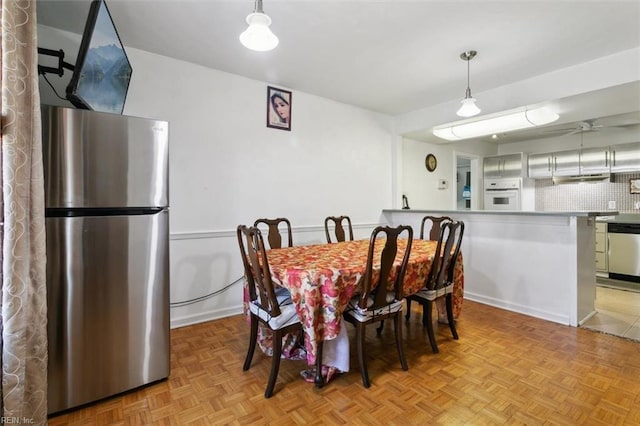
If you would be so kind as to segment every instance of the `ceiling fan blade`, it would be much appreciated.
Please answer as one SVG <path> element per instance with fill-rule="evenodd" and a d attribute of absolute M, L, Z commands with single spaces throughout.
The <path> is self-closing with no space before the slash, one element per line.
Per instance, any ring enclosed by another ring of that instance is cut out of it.
<path fill-rule="evenodd" d="M 629 122 L 627 123 L 622 123 L 608 126 L 604 126 L 602 127 L 615 128 L 623 128 L 631 126 L 635 126 L 640 125 L 640 122 Z"/>
<path fill-rule="evenodd" d="M 563 133 L 571 131 L 576 129 L 573 127 L 570 128 L 556 129 L 542 130 L 540 133 L 552 134 L 557 133 Z"/>
<path fill-rule="evenodd" d="M 601 119 L 592 119 L 584 120 L 574 123 L 566 123 L 565 126 L 570 126 L 572 127 L 556 128 L 540 129 L 538 133 L 547 137 L 556 135 L 562 137 L 577 134 L 581 134 L 601 131 L 608 128 L 624 128 L 624 127 L 640 125 L 640 121 L 637 119 L 631 118 L 633 119 L 621 122 L 609 124 L 605 123 L 604 124 L 596 123 Z"/>

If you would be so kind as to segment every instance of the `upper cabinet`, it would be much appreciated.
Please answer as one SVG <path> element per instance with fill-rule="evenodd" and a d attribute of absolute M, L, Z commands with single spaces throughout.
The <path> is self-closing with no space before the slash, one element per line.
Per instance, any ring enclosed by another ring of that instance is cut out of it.
<path fill-rule="evenodd" d="M 628 172 L 635 172 L 640 170 L 640 142 L 635 143 L 616 145 L 610 147 L 611 163 L 611 173 Z"/>
<path fill-rule="evenodd" d="M 564 176 L 590 175 L 608 173 L 635 172 L 640 171 L 640 142 L 627 144 L 616 145 L 609 147 L 587 148 L 579 150 L 571 150 L 551 153 L 533 154 L 528 155 L 528 177 L 533 178 L 548 178 Z"/>
<path fill-rule="evenodd" d="M 594 148 L 582 149 L 580 153 L 580 174 L 593 174 L 610 173 L 610 153 L 608 147 L 601 147 L 599 148 Z"/>
<path fill-rule="evenodd" d="M 522 177 L 525 169 L 523 166 L 524 161 L 524 157 L 523 153 L 517 153 L 513 154 L 509 154 L 489 157 L 485 157 L 483 163 L 484 178 L 501 178 Z"/>
<path fill-rule="evenodd" d="M 549 153 L 544 153 L 542 154 L 530 154 L 528 157 L 528 176 L 531 178 L 550 178 L 553 176 L 552 171 L 553 158 L 553 154 Z"/>
<path fill-rule="evenodd" d="M 554 176 L 568 176 L 580 174 L 580 151 L 576 150 L 570 150 L 552 153 L 534 154 L 529 155 L 528 160 L 528 173 L 530 178 L 550 178 Z"/>
<path fill-rule="evenodd" d="M 571 176 L 580 174 L 580 150 L 570 150 L 566 151 L 557 152 L 553 154 L 553 176 Z"/>

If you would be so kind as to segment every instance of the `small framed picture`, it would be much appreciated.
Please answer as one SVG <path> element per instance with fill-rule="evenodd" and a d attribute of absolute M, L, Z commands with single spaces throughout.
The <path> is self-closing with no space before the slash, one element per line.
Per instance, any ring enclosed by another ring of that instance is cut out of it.
<path fill-rule="evenodd" d="M 267 107 L 267 127 L 275 128 L 290 131 L 291 129 L 292 96 L 292 92 L 270 86 L 268 86 Z"/>
<path fill-rule="evenodd" d="M 640 194 L 640 179 L 630 179 L 630 193 L 633 194 Z"/>

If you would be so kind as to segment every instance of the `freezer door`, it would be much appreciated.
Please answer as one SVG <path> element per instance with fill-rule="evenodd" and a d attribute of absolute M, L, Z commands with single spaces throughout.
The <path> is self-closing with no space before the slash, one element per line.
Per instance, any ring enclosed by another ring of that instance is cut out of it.
<path fill-rule="evenodd" d="M 48 412 L 53 413 L 110 396 L 169 376 L 169 318 L 168 211 L 152 215 L 54 218 L 46 218 L 47 246 L 48 347 Z"/>
<path fill-rule="evenodd" d="M 47 208 L 168 207 L 168 122 L 98 112 L 59 107 L 43 106 L 42 112 L 43 128 L 43 155 L 45 178 L 45 202 Z"/>

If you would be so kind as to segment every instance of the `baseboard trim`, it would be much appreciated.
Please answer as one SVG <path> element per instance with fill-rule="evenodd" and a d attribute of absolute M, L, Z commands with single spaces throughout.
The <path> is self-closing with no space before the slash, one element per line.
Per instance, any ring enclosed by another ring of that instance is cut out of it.
<path fill-rule="evenodd" d="M 466 290 L 463 298 L 476 302 L 517 313 L 557 323 L 565 325 L 571 325 L 569 317 L 565 315 L 561 315 L 536 309 L 526 306 L 512 303 L 502 300 L 471 293 Z"/>
<path fill-rule="evenodd" d="M 236 315 L 242 314 L 243 310 L 243 305 L 237 305 L 237 306 L 221 309 L 207 311 L 196 314 L 184 316 L 183 317 L 171 318 L 170 324 L 170 328 L 173 329 L 187 326 L 210 321 Z"/>

